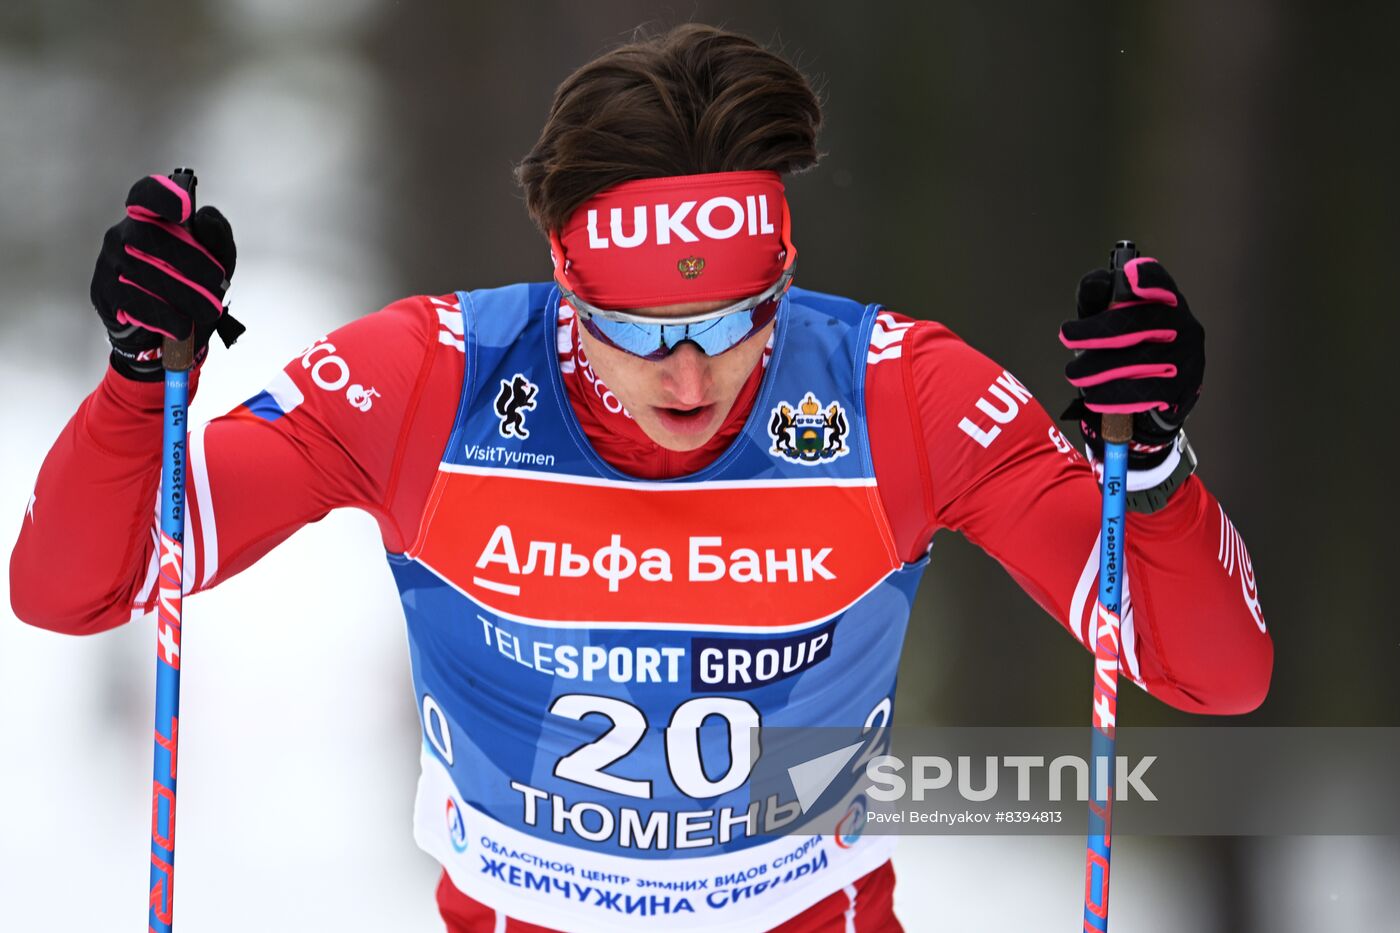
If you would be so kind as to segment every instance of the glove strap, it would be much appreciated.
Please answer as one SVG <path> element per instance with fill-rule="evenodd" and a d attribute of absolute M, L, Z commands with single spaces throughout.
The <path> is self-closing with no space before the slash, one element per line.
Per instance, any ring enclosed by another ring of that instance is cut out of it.
<path fill-rule="evenodd" d="M 246 330 L 246 326 L 232 317 L 226 306 L 224 313 L 219 318 L 215 324 L 214 330 L 226 347 L 231 347 Z"/>

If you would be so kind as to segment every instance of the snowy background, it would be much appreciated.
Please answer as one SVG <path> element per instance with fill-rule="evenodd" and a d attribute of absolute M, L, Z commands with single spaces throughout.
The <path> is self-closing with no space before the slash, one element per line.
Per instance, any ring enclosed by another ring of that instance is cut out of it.
<path fill-rule="evenodd" d="M 825 87 L 828 162 L 792 187 L 804 253 L 829 279 L 807 284 L 881 298 L 921 316 L 936 315 L 1007 362 L 1054 407 L 1059 359 L 1053 333 L 1077 278 L 1116 234 L 1106 225 L 1130 215 L 1157 240 L 1211 331 L 1214 372 L 1194 436 L 1208 478 L 1251 543 L 1281 661 L 1264 722 L 1394 724 L 1396 633 L 1353 632 L 1351 657 L 1287 642 L 1380 605 L 1380 563 L 1343 559 L 1380 519 L 1359 511 L 1342 527 L 1318 513 L 1310 565 L 1266 478 L 1286 418 L 1231 419 L 1230 413 L 1293 389 L 1269 385 L 1271 367 L 1329 356 L 1330 343 L 1307 345 L 1274 286 L 1223 273 L 1207 261 L 1269 227 L 1287 257 L 1293 208 L 1274 197 L 1309 167 L 1304 155 L 1261 182 L 1259 155 L 1296 141 L 1265 88 L 1280 75 L 1323 68 L 1299 49 L 1352 61 L 1321 26 L 1250 7 L 1222 24 L 1200 10 L 1138 17 L 1084 33 L 1099 12 L 1027 21 L 967 5 L 875 12 L 856 22 L 848 5 L 778 4 L 758 12 L 736 4 L 544 4 L 507 14 L 505 5 L 251 0 L 178 5 L 19 1 L 0 10 L 0 486 L 0 541 L 14 541 L 43 453 L 102 371 L 106 342 L 85 297 L 95 251 L 135 177 L 188 162 L 200 171 L 200 197 L 232 218 L 241 254 L 231 300 L 250 330 L 233 351 L 215 350 L 193 410 L 196 421 L 214 417 L 251 395 L 309 340 L 400 295 L 545 276 L 545 255 L 509 181 L 510 163 L 531 145 L 555 82 L 641 21 L 709 20 L 780 41 Z M 419 744 L 400 609 L 372 520 L 342 512 L 300 532 L 258 566 L 187 605 L 182 713 L 177 916 L 182 930 L 441 930 L 431 895 L 439 872 L 411 843 L 410 818 Z M 21 625 L 0 608 L 0 931 L 88 931 L 135 927 L 146 905 L 154 634 L 151 620 L 80 640 Z M 1393 837 L 1205 840 L 1122 837 L 1114 848 L 1114 928 L 1137 931 L 1400 930 L 1400 848 Z M 1089 661 L 987 559 L 943 538 L 911 631 L 899 706 L 903 722 L 1077 722 L 1088 709 Z M 1084 841 L 1065 838 L 906 838 L 896 860 L 898 908 L 908 930 L 1065 930 L 1078 923 Z M 1190 189 L 1133 193 L 1131 172 L 1110 179 L 1127 207 L 1091 203 L 1102 167 L 1090 158 L 1108 129 L 1085 129 L 1119 77 L 1143 92 L 1155 130 L 1126 133 L 1123 154 Z M 1299 221 L 1341 231 L 1374 209 L 1347 181 L 1354 167 L 1329 163 Z M 1245 335 L 1270 314 L 1296 326 L 1243 350 Z M 1124 717 L 1181 722 L 1145 699 L 1126 698 Z M 1022 283 L 994 278 L 1007 249 L 1023 246 Z M 1034 328 L 980 314 L 985 297 L 1007 302 Z M 1284 568 L 1351 576 L 1340 594 Z M 997 672 L 994 697 L 969 695 L 978 670 Z M 1361 391 L 1384 378 L 1365 356 L 1354 362 Z M 1327 260 L 1355 269 L 1368 246 L 1351 253 Z M 1345 507 L 1355 482 L 1330 493 Z M 995 75 L 1022 69 L 1014 88 Z"/>

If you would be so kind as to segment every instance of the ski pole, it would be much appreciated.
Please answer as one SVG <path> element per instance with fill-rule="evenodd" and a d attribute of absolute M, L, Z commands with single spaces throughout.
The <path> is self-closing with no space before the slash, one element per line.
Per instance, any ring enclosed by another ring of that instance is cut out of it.
<path fill-rule="evenodd" d="M 164 419 L 160 492 L 159 581 L 153 780 L 152 791 L 150 894 L 148 924 L 151 933 L 170 933 L 173 929 L 173 881 L 175 854 L 176 796 L 183 569 L 183 534 L 185 523 L 187 461 L 187 416 L 189 373 L 193 363 L 193 335 L 179 342 L 166 336 L 161 347 L 164 372 Z M 188 195 L 190 202 L 187 216 L 193 216 L 196 178 L 192 169 L 176 168 L 170 179 Z"/>
<path fill-rule="evenodd" d="M 1095 672 L 1093 690 L 1089 822 L 1086 853 L 1083 926 L 1084 933 L 1104 933 L 1108 930 L 1109 882 L 1111 855 L 1116 732 L 1116 707 L 1120 654 L 1120 604 L 1125 563 L 1125 504 L 1128 445 L 1132 435 L 1132 414 L 1103 414 L 1100 433 L 1103 441 L 1103 499 L 1100 544 L 1099 588 L 1095 610 Z M 1121 240 L 1111 252 L 1110 270 L 1116 273 L 1138 255 L 1133 241 Z M 1132 297 L 1120 294 L 1116 275 L 1112 301 L 1128 300 Z"/>

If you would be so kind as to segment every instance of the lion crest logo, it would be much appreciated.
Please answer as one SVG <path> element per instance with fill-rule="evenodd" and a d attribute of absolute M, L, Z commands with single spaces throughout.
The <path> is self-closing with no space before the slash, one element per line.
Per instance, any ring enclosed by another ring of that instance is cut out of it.
<path fill-rule="evenodd" d="M 846 413 L 839 403 L 833 402 L 824 409 L 813 394 L 809 391 L 797 406 L 781 401 L 773 410 L 768 432 L 774 441 L 769 453 L 805 465 L 810 465 L 833 460 L 850 452 L 845 440 L 849 428 Z"/>
<path fill-rule="evenodd" d="M 697 278 L 703 271 L 705 267 L 705 260 L 700 257 L 692 257 L 681 258 L 677 264 L 678 270 L 684 279 L 691 280 Z"/>

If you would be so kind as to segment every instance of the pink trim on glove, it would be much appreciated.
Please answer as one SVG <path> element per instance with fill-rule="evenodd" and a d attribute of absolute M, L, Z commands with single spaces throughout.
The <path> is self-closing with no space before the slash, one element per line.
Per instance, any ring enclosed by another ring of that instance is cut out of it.
<path fill-rule="evenodd" d="M 159 175 L 152 175 L 151 177 L 177 196 L 181 204 L 181 211 L 180 222 L 183 223 L 189 219 L 192 209 L 189 193 L 167 177 Z"/>
<path fill-rule="evenodd" d="M 129 286 L 149 296 L 163 304 L 168 304 L 165 299 L 135 282 L 128 279 L 123 275 L 119 275 L 118 282 Z"/>
<path fill-rule="evenodd" d="M 1118 349 L 1147 342 L 1160 343 L 1174 342 L 1178 332 L 1170 329 L 1152 329 L 1108 337 L 1077 340 L 1070 340 L 1061 333 L 1060 338 L 1063 345 L 1071 349 Z"/>
<path fill-rule="evenodd" d="M 1176 307 L 1178 302 L 1177 296 L 1170 290 L 1161 288 L 1143 287 L 1139 285 L 1139 264 L 1157 261 L 1151 257 L 1141 257 L 1129 261 L 1123 269 L 1128 283 L 1134 294 L 1145 301 L 1162 303 L 1170 307 Z"/>
<path fill-rule="evenodd" d="M 1170 378 L 1177 376 L 1177 367 L 1173 364 L 1136 364 L 1127 366 L 1119 367 L 1068 381 L 1076 387 L 1085 388 L 1123 379 Z"/>
<path fill-rule="evenodd" d="M 1171 407 L 1166 402 L 1143 402 L 1105 405 L 1088 403 L 1086 400 L 1085 407 L 1092 411 L 1104 414 L 1134 414 L 1152 410 L 1167 410 Z"/>
<path fill-rule="evenodd" d="M 127 254 L 154 267 L 174 279 L 184 284 L 208 300 L 216 309 L 216 316 L 223 313 L 223 305 L 214 295 L 204 288 L 186 277 L 166 261 L 128 245 L 123 248 Z"/>
<path fill-rule="evenodd" d="M 146 330 L 160 334 L 165 337 L 172 340 L 178 339 L 172 334 L 162 329 L 141 321 L 131 316 L 123 309 L 118 309 L 116 316 L 118 323 L 136 326 Z"/>
<path fill-rule="evenodd" d="M 148 209 L 138 206 L 128 206 L 127 215 L 130 219 L 140 222 L 154 224 L 197 250 L 217 266 L 227 276 L 227 271 L 221 262 L 201 244 L 197 241 L 189 231 L 184 227 L 166 220 Z"/>

